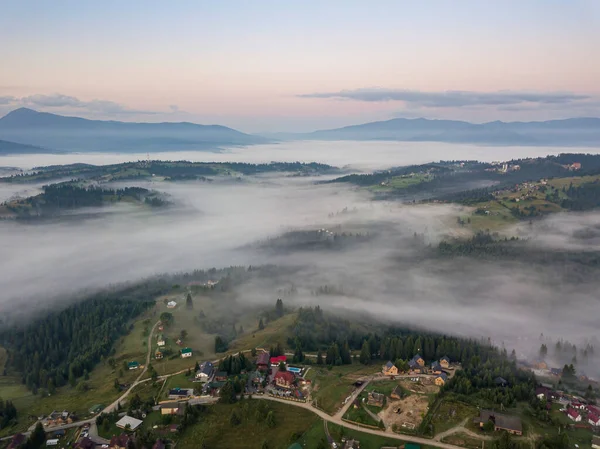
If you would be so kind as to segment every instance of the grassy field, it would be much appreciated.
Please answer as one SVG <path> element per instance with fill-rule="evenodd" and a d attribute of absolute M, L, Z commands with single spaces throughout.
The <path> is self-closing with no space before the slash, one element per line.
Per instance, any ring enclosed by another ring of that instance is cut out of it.
<path fill-rule="evenodd" d="M 313 383 L 313 389 L 312 398 L 317 401 L 317 406 L 330 414 L 334 414 L 341 406 L 343 401 L 349 396 L 354 389 L 353 384 L 358 378 L 372 374 L 380 370 L 378 366 L 367 366 L 356 364 L 335 367 L 331 370 L 313 366 L 309 372 L 309 378 Z"/>
<path fill-rule="evenodd" d="M 429 181 L 434 178 L 432 176 L 425 174 L 417 174 L 413 176 L 408 175 L 404 176 L 396 176 L 391 178 L 384 183 L 386 184 L 380 184 L 368 187 L 370 190 L 377 191 L 390 191 L 400 189 L 404 189 L 410 186 L 418 184 Z"/>
<path fill-rule="evenodd" d="M 458 425 L 466 419 L 468 423 L 474 417 L 478 416 L 478 409 L 474 406 L 461 402 L 448 400 L 444 400 L 437 408 L 432 418 L 432 424 L 433 424 L 435 434 L 440 433 Z"/>
<path fill-rule="evenodd" d="M 319 447 L 319 443 L 323 447 L 328 447 L 326 435 L 324 426 L 324 422 L 319 418 L 300 438 L 297 442 L 304 448 L 311 449 Z"/>
<path fill-rule="evenodd" d="M 220 404 L 207 408 L 207 414 L 200 417 L 200 422 L 184 431 L 177 444 L 177 449 L 198 449 L 204 442 L 208 448 L 215 447 L 249 449 L 260 449 L 265 440 L 270 448 L 286 448 L 300 438 L 310 438 L 310 442 L 321 437 L 315 427 L 315 426 L 322 421 L 310 411 L 283 404 L 256 400 L 247 400 L 242 404 L 236 404 L 232 405 Z M 276 421 L 276 426 L 270 429 L 264 421 L 256 421 L 256 411 L 262 401 L 273 413 Z M 236 426 L 230 424 L 230 416 L 234 409 L 238 410 L 242 418 L 242 422 Z M 311 430 L 311 435 L 306 435 L 307 430 Z"/>
<path fill-rule="evenodd" d="M 378 426 L 379 422 L 374 419 L 365 409 L 362 405 L 358 407 L 351 406 L 343 418 L 354 422 L 368 425 L 373 426 Z M 376 414 L 376 413 L 382 409 L 373 408 L 375 409 L 370 410 Z"/>

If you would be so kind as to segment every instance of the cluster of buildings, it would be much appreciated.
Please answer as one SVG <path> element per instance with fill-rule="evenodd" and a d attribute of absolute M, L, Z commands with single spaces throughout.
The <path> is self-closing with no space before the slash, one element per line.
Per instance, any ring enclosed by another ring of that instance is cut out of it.
<path fill-rule="evenodd" d="M 448 374 L 445 370 L 451 369 L 450 359 L 446 356 L 442 357 L 439 361 L 434 361 L 430 366 L 426 366 L 425 360 L 417 353 L 408 363 L 408 371 L 402 373 L 395 364 L 389 360 L 382 368 L 382 374 L 386 376 L 395 376 L 399 374 L 403 374 L 418 375 L 422 374 L 431 375 L 435 375 L 434 382 L 437 386 L 442 386 L 448 381 Z"/>
<path fill-rule="evenodd" d="M 74 415 L 67 411 L 61 411 L 63 412 L 56 411 L 52 411 L 47 417 L 42 420 L 42 424 L 46 427 L 55 426 L 59 426 L 67 424 L 71 424 L 73 421 L 77 419 Z"/>
<path fill-rule="evenodd" d="M 586 423 L 596 428 L 600 428 L 600 408 L 593 405 L 584 404 L 583 402 L 575 401 L 571 401 L 566 410 L 567 417 L 577 424 L 581 422 Z"/>

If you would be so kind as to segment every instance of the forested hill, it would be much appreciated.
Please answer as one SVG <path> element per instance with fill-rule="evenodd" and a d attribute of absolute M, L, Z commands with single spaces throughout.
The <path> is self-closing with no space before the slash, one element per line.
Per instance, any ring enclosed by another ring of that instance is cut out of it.
<path fill-rule="evenodd" d="M 160 207 L 165 206 L 169 203 L 158 193 L 139 187 L 127 187 L 119 189 L 111 189 L 94 186 L 82 186 L 70 182 L 43 186 L 43 193 L 29 198 L 11 201 L 0 206 L 0 216 L 7 218 L 38 218 L 58 215 L 62 211 L 87 207 L 99 207 L 120 202 L 124 202 L 144 204 L 153 207 Z"/>
<path fill-rule="evenodd" d="M 128 292 L 103 293 L 83 302 L 74 305 L 60 312 L 52 313 L 30 325 L 4 331 L 0 336 L 3 347 L 7 348 L 9 356 L 8 368 L 22 374 L 22 381 L 29 389 L 36 391 L 42 387 L 52 394 L 55 389 L 69 382 L 74 386 L 78 378 L 91 371 L 100 360 L 111 353 L 114 342 L 129 331 L 129 322 L 155 303 L 150 298 L 166 291 L 165 286 L 156 285 L 145 289 L 134 289 Z"/>
<path fill-rule="evenodd" d="M 231 177 L 255 175 L 269 173 L 288 173 L 299 176 L 339 173 L 338 169 L 329 165 L 317 163 L 283 162 L 274 162 L 267 164 L 257 164 L 230 162 L 200 162 L 178 161 L 163 161 L 153 160 L 98 166 L 87 164 L 58 165 L 34 168 L 31 173 L 0 178 L 0 182 L 20 183 L 33 182 L 44 182 L 60 179 L 80 179 L 101 181 L 162 178 L 167 181 L 198 180 L 209 180 L 214 177 L 225 176 Z"/>

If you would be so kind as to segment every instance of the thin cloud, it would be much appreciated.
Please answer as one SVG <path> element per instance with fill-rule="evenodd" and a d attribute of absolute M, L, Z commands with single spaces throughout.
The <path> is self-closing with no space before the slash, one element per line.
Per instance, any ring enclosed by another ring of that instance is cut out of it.
<path fill-rule="evenodd" d="M 0 105 L 7 105 L 15 102 L 16 100 L 16 98 L 12 96 L 0 96 Z"/>
<path fill-rule="evenodd" d="M 336 92 L 314 93 L 298 95 L 302 98 L 329 98 L 341 100 L 351 100 L 367 102 L 385 102 L 396 101 L 403 102 L 410 106 L 433 108 L 471 107 L 484 106 L 495 106 L 529 104 L 550 105 L 579 103 L 593 98 L 588 95 L 583 95 L 564 92 L 522 92 L 508 91 L 486 92 L 458 91 L 428 92 L 379 88 L 362 88 L 353 90 L 344 90 Z"/>
<path fill-rule="evenodd" d="M 105 114 L 125 115 L 130 114 L 156 114 L 157 112 L 152 111 L 136 110 L 130 109 L 125 106 L 115 102 L 111 101 L 94 99 L 90 101 L 84 101 L 72 96 L 57 93 L 50 95 L 37 94 L 20 98 L 17 102 L 24 106 L 28 106 L 46 108 L 68 108 L 85 110 L 92 113 Z"/>

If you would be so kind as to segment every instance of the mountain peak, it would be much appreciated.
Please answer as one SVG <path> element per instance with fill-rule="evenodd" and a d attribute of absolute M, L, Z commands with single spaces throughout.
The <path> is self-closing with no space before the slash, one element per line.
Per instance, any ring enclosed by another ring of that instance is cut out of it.
<path fill-rule="evenodd" d="M 6 114 L 3 118 L 9 117 L 12 116 L 23 116 L 30 115 L 39 114 L 39 112 L 35 110 L 29 108 L 23 107 L 16 109 Z"/>

